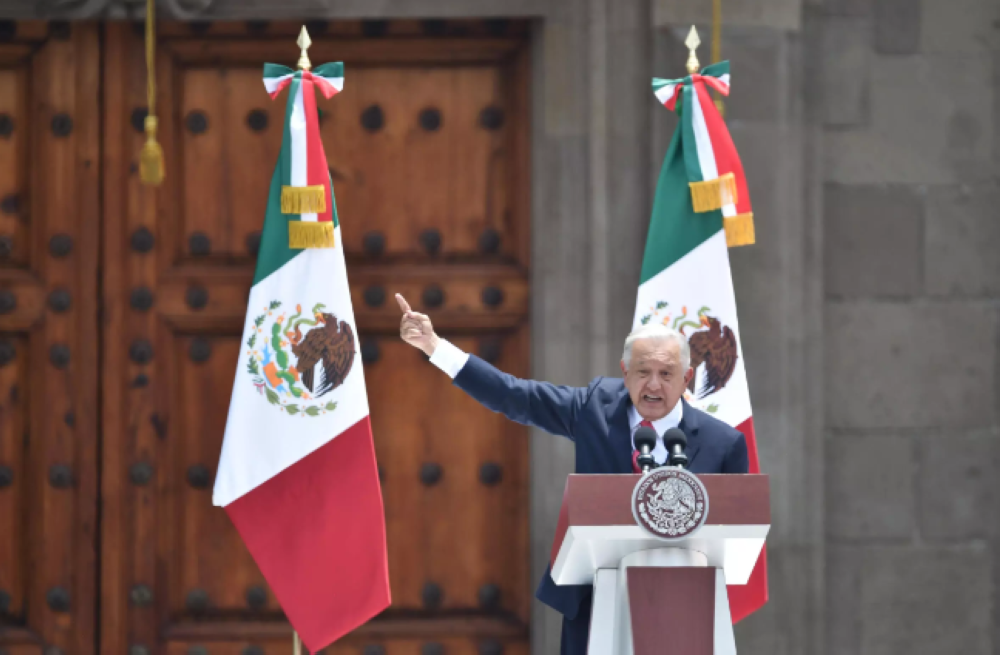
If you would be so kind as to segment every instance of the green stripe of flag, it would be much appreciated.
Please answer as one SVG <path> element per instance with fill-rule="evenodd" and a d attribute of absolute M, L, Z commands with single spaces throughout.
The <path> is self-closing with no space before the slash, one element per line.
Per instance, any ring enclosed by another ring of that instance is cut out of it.
<path fill-rule="evenodd" d="M 721 210 L 702 213 L 694 213 L 684 159 L 681 146 L 681 130 L 675 130 L 658 180 L 641 272 L 641 285 L 654 277 L 724 228 Z"/>
<path fill-rule="evenodd" d="M 263 67 L 263 78 L 276 78 L 291 74 L 295 72 L 294 70 L 286 66 L 270 63 L 265 63 Z"/>
<path fill-rule="evenodd" d="M 332 62 L 330 63 L 322 64 L 312 69 L 313 74 L 326 78 L 340 78 L 344 77 L 344 66 L 343 62 Z"/>

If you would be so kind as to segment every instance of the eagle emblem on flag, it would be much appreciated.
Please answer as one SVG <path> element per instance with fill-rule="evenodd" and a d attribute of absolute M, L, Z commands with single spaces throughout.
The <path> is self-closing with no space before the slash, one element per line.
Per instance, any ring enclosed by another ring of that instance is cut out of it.
<path fill-rule="evenodd" d="M 321 303 L 315 304 L 309 312 L 304 312 L 301 304 L 296 305 L 294 313 L 281 311 L 282 301 L 273 300 L 254 321 L 254 327 L 248 340 L 247 367 L 256 390 L 272 404 L 291 415 L 319 416 L 337 408 L 336 401 L 315 402 L 344 383 L 353 365 L 356 351 L 354 333 L 350 324 L 325 311 L 326 307 Z"/>

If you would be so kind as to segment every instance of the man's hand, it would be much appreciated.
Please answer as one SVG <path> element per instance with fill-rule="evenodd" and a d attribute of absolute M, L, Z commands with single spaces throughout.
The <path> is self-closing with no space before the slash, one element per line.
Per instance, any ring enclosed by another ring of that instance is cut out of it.
<path fill-rule="evenodd" d="M 427 315 L 412 311 L 409 305 L 402 295 L 397 293 L 395 297 L 403 314 L 400 327 L 400 336 L 407 343 L 422 350 L 427 356 L 432 356 L 437 347 L 439 340 L 433 329 L 432 323 Z"/>

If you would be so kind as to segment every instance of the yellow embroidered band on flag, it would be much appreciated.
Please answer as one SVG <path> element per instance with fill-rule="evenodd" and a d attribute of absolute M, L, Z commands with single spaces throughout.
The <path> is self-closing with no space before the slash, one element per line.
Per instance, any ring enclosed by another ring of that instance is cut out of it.
<path fill-rule="evenodd" d="M 752 212 L 724 217 L 724 228 L 728 247 L 736 247 L 740 246 L 751 245 L 755 243 L 755 232 Z"/>
<path fill-rule="evenodd" d="M 738 195 L 734 174 L 731 172 L 712 180 L 699 182 L 689 182 L 689 187 L 691 191 L 694 211 L 700 213 L 721 209 L 725 205 L 737 203 Z"/>
<path fill-rule="evenodd" d="M 296 220 L 288 222 L 289 230 L 289 247 L 295 249 L 331 248 L 335 246 L 334 226 L 332 221 L 317 222 L 313 221 L 300 221 Z"/>
<path fill-rule="evenodd" d="M 323 185 L 301 186 L 282 186 L 281 197 L 281 211 L 285 214 L 301 214 L 322 213 L 326 211 L 325 190 Z"/>

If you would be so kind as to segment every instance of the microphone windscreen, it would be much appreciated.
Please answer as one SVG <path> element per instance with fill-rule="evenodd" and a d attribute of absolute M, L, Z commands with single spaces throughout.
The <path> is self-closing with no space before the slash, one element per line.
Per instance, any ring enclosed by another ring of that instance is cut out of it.
<path fill-rule="evenodd" d="M 684 432 L 678 428 L 670 428 L 664 435 L 664 445 L 668 451 L 672 449 L 674 445 L 679 445 L 683 448 L 686 448 L 687 444 L 687 438 Z"/>
<path fill-rule="evenodd" d="M 650 451 L 655 447 L 658 435 L 653 428 L 646 426 L 639 427 L 634 436 L 634 441 L 636 449 L 641 450 L 644 445 L 648 447 Z"/>

